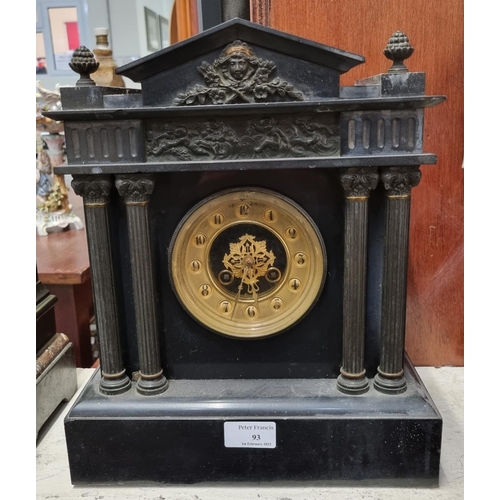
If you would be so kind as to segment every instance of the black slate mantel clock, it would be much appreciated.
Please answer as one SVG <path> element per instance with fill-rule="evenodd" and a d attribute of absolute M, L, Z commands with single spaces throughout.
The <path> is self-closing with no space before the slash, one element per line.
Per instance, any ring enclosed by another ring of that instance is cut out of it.
<path fill-rule="evenodd" d="M 95 86 L 89 75 L 97 68 L 93 55 L 84 46 L 76 50 L 70 66 L 81 76 L 74 88 L 61 88 L 63 110 L 46 114 L 64 121 L 69 165 L 58 167 L 58 174 L 72 174 L 74 191 L 84 200 L 97 325 L 100 341 L 100 367 L 64 420 L 72 482 L 158 481 L 165 482 L 368 479 L 438 482 L 442 419 L 404 351 L 408 237 L 411 191 L 421 180 L 420 166 L 436 163 L 436 156 L 423 151 L 424 110 L 445 101 L 443 96 L 425 96 L 425 74 L 409 72 L 403 61 L 414 51 L 403 32 L 395 32 L 383 53 L 394 62 L 387 72 L 341 88 L 339 76 L 364 61 L 363 57 L 303 39 L 236 18 L 189 39 L 119 68 L 118 73 L 141 83 L 141 90 Z"/>

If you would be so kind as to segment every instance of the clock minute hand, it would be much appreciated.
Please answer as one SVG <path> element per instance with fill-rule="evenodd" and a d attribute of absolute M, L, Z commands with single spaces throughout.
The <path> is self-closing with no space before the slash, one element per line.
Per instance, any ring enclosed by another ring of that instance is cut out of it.
<path fill-rule="evenodd" d="M 238 304 L 239 299 L 243 288 L 244 279 L 245 279 L 247 273 L 247 269 L 246 265 L 243 269 L 243 275 L 240 283 L 238 287 L 238 291 L 235 302 L 233 310 L 231 314 L 231 318 L 230 319 L 232 320 L 234 313 Z"/>
<path fill-rule="evenodd" d="M 256 277 L 256 271 L 253 267 L 249 270 L 251 270 L 251 274 L 250 279 L 251 281 L 249 285 L 249 290 L 252 294 L 253 299 L 257 307 L 258 303 L 258 297 L 257 292 L 259 291 L 258 282 L 258 277 Z"/>

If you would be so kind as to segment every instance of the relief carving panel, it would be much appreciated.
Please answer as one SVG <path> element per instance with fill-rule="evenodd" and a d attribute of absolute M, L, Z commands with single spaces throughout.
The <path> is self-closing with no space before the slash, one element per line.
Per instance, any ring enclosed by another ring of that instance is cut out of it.
<path fill-rule="evenodd" d="M 146 125 L 146 149 L 148 161 L 184 161 L 281 158 L 298 157 L 339 156 L 340 152 L 339 126 L 337 118 L 331 113 L 320 116 L 286 116 L 258 117 L 248 120 L 240 120 L 233 118 L 203 120 L 167 121 L 153 120 Z"/>

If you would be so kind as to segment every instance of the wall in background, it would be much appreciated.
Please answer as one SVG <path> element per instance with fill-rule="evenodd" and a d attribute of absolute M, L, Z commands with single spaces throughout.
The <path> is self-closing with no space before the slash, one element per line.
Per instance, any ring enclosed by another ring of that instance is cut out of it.
<path fill-rule="evenodd" d="M 86 17 L 85 23 L 79 23 L 81 43 L 92 50 L 95 44 L 94 29 L 100 27 L 108 27 L 110 34 L 109 38 L 115 60 L 118 66 L 125 64 L 151 53 L 147 46 L 146 28 L 144 8 L 146 7 L 170 21 L 174 0 L 82 0 L 83 10 Z M 55 76 L 40 74 L 36 79 L 41 81 L 43 86 L 48 89 L 54 89 L 57 84 L 64 86 L 73 86 L 79 77 L 73 73 L 68 71 L 68 74 Z M 58 0 L 37 0 L 37 6 L 56 5 Z M 128 79 L 124 79 L 128 87 L 141 87 Z"/>

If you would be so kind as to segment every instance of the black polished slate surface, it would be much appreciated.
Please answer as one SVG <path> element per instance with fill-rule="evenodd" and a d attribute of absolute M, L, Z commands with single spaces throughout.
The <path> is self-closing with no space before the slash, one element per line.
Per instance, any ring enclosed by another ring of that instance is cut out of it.
<path fill-rule="evenodd" d="M 404 418 L 439 418 L 438 410 L 412 366 L 407 363 L 405 368 L 409 378 L 408 390 L 398 397 L 392 397 L 370 389 L 369 393 L 355 397 L 343 394 L 336 387 L 335 381 L 330 379 L 313 379 L 183 380 L 171 380 L 167 391 L 147 400 L 136 391 L 136 384 L 127 392 L 111 398 L 99 392 L 99 370 L 94 374 L 81 396 L 68 415 L 68 419 L 79 419 L 88 418 L 111 419 L 126 415 L 130 418 L 151 418 L 165 420 L 183 418 L 193 419 L 202 418 L 271 418 L 279 415 L 291 418 L 309 418 L 320 419 L 329 417 L 344 418 L 352 417 L 385 419 Z"/>
<path fill-rule="evenodd" d="M 279 170 L 288 169 L 292 170 L 303 169 L 336 169 L 354 167 L 404 166 L 435 164 L 437 160 L 436 155 L 427 153 L 421 154 L 405 154 L 381 156 L 340 157 L 324 158 L 281 158 L 261 160 L 239 160 L 205 161 L 159 162 L 106 164 L 78 165 L 67 165 L 55 167 L 55 174 L 70 174 L 74 175 L 85 174 L 157 173 L 225 171 L 246 170 L 252 170 L 256 171 L 270 168 Z"/>
<path fill-rule="evenodd" d="M 207 54 L 236 40 L 241 40 L 250 44 L 272 48 L 278 53 L 295 58 L 307 63 L 311 63 L 343 73 L 365 61 L 364 57 L 356 54 L 319 43 L 245 20 L 236 18 L 221 24 L 192 37 L 118 68 L 116 73 L 130 78 L 134 81 L 142 81 L 162 71 L 175 68 L 187 60 L 191 60 L 199 54 Z"/>
<path fill-rule="evenodd" d="M 171 483 L 193 483 L 210 481 L 343 480 L 387 480 L 422 481 L 429 485 L 438 485 L 442 420 L 409 360 L 406 367 L 409 391 L 399 396 L 387 396 L 372 390 L 361 396 L 345 396 L 338 391 L 334 380 L 255 380 L 173 381 L 166 392 L 151 399 L 138 395 L 134 387 L 125 394 L 111 398 L 98 394 L 99 372 L 91 379 L 65 420 L 72 484 L 147 481 Z M 224 421 L 276 422 L 276 449 L 228 448 L 224 447 Z"/>
<path fill-rule="evenodd" d="M 347 98 L 301 101 L 303 102 L 241 104 L 231 105 L 178 107 L 166 106 L 138 106 L 137 100 L 139 95 L 126 96 L 118 95 L 109 95 L 116 89 L 111 88 L 97 87 L 98 91 L 93 92 L 106 94 L 97 99 L 83 100 L 81 89 L 65 88 L 67 96 L 64 109 L 57 111 L 47 111 L 42 114 L 52 119 L 68 121 L 86 121 L 97 120 L 102 121 L 120 119 L 134 119 L 168 117 L 212 116 L 216 114 L 223 114 L 227 116 L 260 114 L 264 112 L 270 114 L 288 113 L 329 112 L 366 111 L 432 108 L 446 100 L 446 96 L 430 96 L 416 95 L 412 96 Z M 368 87 L 349 87 L 365 92 Z"/>
<path fill-rule="evenodd" d="M 256 175 L 250 171 L 236 172 L 177 173 L 159 176 L 149 206 L 157 296 L 162 363 L 167 379 L 254 378 L 258 372 L 260 378 L 327 378 L 336 376 L 341 362 L 342 314 L 343 211 L 344 195 L 338 179 L 327 170 L 302 170 L 288 176 L 279 171 L 265 170 Z M 170 283 L 168 265 L 168 248 L 177 225 L 191 208 L 202 199 L 225 189 L 245 187 L 264 187 L 280 193 L 298 203 L 315 221 L 327 247 L 327 276 L 325 286 L 319 301 L 305 318 L 289 330 L 269 338 L 248 340 L 231 338 L 209 331 L 194 320 L 182 307 L 175 296 Z M 126 230 L 124 221 L 125 213 L 122 209 L 119 213 L 120 242 L 116 241 L 115 246 L 120 245 L 121 281 L 116 287 L 124 292 L 120 306 L 123 318 L 131 314 L 132 306 L 131 281 L 128 262 L 128 247 L 122 232 Z M 135 324 L 134 318 L 127 318 L 122 331 L 127 337 L 126 351 L 129 355 L 128 373 L 138 370 Z M 367 361 L 370 374 L 375 374 L 378 353 L 376 349 Z"/>

